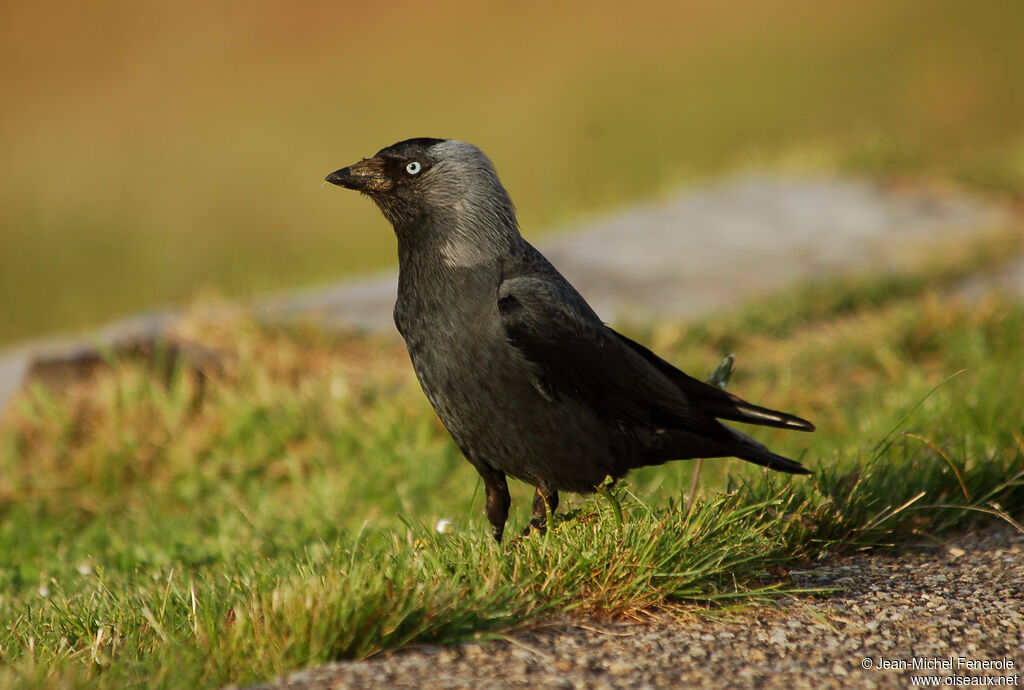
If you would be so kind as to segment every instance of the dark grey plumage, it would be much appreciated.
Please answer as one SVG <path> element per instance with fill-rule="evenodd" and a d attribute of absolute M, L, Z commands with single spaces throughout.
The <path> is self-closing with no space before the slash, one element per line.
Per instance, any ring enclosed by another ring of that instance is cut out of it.
<path fill-rule="evenodd" d="M 607 327 L 577 292 L 542 255 L 520 236 L 513 205 L 488 158 L 474 146 L 459 141 L 421 138 L 402 141 L 327 177 L 329 182 L 368 194 L 392 224 L 398 239 L 399 285 L 394 317 L 423 390 L 453 439 L 485 481 L 488 515 L 495 539 L 501 540 L 510 502 L 506 475 L 536 486 L 532 525 L 543 526 L 548 510 L 557 507 L 558 491 L 591 492 L 609 476 L 618 479 L 634 468 L 688 458 L 734 456 L 784 472 L 807 473 L 807 469 L 715 419 L 810 431 L 814 425 L 798 417 L 760 407 L 686 375 L 648 349 Z"/>

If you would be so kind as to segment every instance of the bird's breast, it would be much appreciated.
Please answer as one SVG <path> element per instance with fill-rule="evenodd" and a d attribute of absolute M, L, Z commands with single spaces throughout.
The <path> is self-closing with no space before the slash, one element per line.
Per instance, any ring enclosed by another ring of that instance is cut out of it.
<path fill-rule="evenodd" d="M 496 303 L 497 281 L 490 285 L 476 276 L 466 276 L 460 281 L 447 281 L 442 285 L 426 286 L 408 282 L 401 283 L 394 313 L 396 326 L 405 340 L 415 372 L 430 402 L 449 428 L 467 416 L 497 414 L 508 395 L 521 395 L 522 389 L 529 389 L 532 395 L 537 395 L 529 380 L 528 364 L 521 354 L 508 340 L 501 325 Z"/>

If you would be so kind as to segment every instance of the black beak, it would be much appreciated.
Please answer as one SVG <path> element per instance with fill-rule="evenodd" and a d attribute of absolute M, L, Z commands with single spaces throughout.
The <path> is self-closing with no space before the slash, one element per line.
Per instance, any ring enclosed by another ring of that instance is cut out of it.
<path fill-rule="evenodd" d="M 325 178 L 327 182 L 346 188 L 368 193 L 389 191 L 392 187 L 392 183 L 385 173 L 384 168 L 384 161 L 378 158 L 371 158 L 333 172 Z"/>

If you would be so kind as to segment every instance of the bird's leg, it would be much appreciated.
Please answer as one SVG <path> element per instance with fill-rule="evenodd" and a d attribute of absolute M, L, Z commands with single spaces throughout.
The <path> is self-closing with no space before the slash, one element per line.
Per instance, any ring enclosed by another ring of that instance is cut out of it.
<path fill-rule="evenodd" d="M 485 486 L 486 494 L 486 515 L 492 527 L 492 534 L 497 542 L 501 543 L 511 501 L 506 479 L 504 475 L 494 470 L 485 472 L 481 471 Z"/>
<path fill-rule="evenodd" d="M 553 515 L 559 502 L 557 490 L 546 492 L 539 487 L 537 487 L 532 506 L 532 518 L 529 524 L 522 534 L 527 535 L 532 528 L 541 531 L 545 529 L 549 515 Z"/>

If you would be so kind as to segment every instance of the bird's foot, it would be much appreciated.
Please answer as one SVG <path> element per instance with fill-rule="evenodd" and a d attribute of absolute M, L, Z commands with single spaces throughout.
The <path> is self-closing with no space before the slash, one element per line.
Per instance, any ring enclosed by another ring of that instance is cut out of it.
<path fill-rule="evenodd" d="M 527 536 L 534 532 L 537 532 L 543 534 L 546 530 L 548 521 L 535 518 L 530 521 L 521 534 L 521 536 Z"/>

